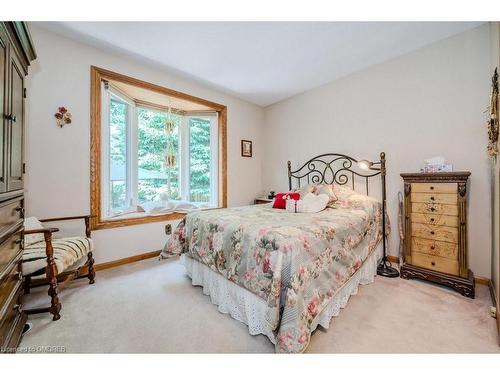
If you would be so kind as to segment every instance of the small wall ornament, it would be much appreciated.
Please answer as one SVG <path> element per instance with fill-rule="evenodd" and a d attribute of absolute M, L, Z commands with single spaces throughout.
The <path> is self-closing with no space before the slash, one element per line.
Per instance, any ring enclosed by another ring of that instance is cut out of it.
<path fill-rule="evenodd" d="M 498 72 L 496 68 L 494 74 L 492 78 L 492 86 L 490 98 L 490 104 L 488 110 L 489 114 L 487 126 L 488 130 L 488 143 L 487 150 L 488 154 L 492 159 L 496 160 L 499 151 L 498 149 L 499 127 L 499 113 L 498 109 L 499 101 Z"/>
<path fill-rule="evenodd" d="M 72 120 L 71 119 L 71 113 L 64 107 L 59 107 L 57 112 L 53 115 L 56 119 L 57 125 L 62 128 L 63 126 L 67 124 L 71 124 Z"/>

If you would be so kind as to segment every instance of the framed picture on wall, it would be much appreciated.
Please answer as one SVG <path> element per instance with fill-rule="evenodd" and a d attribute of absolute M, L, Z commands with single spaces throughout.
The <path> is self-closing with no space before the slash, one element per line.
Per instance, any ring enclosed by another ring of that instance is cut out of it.
<path fill-rule="evenodd" d="M 241 140 L 241 156 L 244 157 L 252 157 L 252 141 L 246 140 Z"/>

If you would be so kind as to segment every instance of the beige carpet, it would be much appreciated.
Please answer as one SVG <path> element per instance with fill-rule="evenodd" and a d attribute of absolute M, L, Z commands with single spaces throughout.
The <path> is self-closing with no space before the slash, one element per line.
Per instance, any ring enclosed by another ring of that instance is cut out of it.
<path fill-rule="evenodd" d="M 161 261 L 152 259 L 98 273 L 95 285 L 90 286 L 84 279 L 75 281 L 61 293 L 62 317 L 58 322 L 51 322 L 49 314 L 32 315 L 29 320 L 34 328 L 24 336 L 21 346 L 55 345 L 65 346 L 67 352 L 106 353 L 141 352 L 164 353 L 204 352 L 273 353 L 274 347 L 265 336 L 250 336 L 245 325 L 219 312 L 200 288 L 191 286 L 190 281 L 184 274 L 184 269 L 178 260 Z M 422 282 L 378 277 L 373 284 L 361 286 L 357 295 L 352 297 L 338 318 L 333 319 L 328 330 L 319 329 L 313 335 L 308 352 L 338 353 L 453 352 L 500 352 L 496 335 L 495 320 L 489 316 L 490 297 L 487 286 L 478 285 L 476 300 L 465 298 L 450 290 Z M 29 307 L 48 300 L 45 289 L 38 288 L 25 299 Z"/>

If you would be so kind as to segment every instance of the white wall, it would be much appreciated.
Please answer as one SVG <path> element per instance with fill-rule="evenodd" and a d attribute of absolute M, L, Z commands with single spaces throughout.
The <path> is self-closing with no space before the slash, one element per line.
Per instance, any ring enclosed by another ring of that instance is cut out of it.
<path fill-rule="evenodd" d="M 33 26 L 31 30 L 38 57 L 31 66 L 27 84 L 28 96 L 26 104 L 26 161 L 27 165 L 26 184 L 26 202 L 27 214 L 42 218 L 47 217 L 88 214 L 90 210 L 89 132 L 90 120 L 90 66 L 94 65 L 216 102 L 228 106 L 228 206 L 250 204 L 261 187 L 263 109 L 257 106 L 145 65 L 71 40 Z M 96 245 L 95 259 L 99 263 L 160 249 L 166 239 L 163 228 L 165 223 L 154 223 L 115 229 L 94 231 L 93 237 Z M 73 114 L 73 123 L 61 129 L 56 126 L 53 115 L 59 106 L 65 106 Z M 240 139 L 253 140 L 253 158 L 241 158 L 240 153 Z"/>
<path fill-rule="evenodd" d="M 289 158 L 295 164 L 321 153 L 328 152 L 344 153 L 359 158 L 377 159 L 380 151 L 385 151 L 388 159 L 388 203 L 393 230 L 390 241 L 390 253 L 397 256 L 399 243 L 397 227 L 397 192 L 402 189 L 401 172 L 418 172 L 424 158 L 441 155 L 454 164 L 454 170 L 471 170 L 469 217 L 469 264 L 476 275 L 489 277 L 491 260 L 491 221 L 489 169 L 486 146 L 485 110 L 488 104 L 490 77 L 490 25 L 486 25 L 439 42 L 409 54 L 359 72 L 266 108 L 265 121 L 263 187 L 270 191 L 287 189 L 286 162 Z"/>

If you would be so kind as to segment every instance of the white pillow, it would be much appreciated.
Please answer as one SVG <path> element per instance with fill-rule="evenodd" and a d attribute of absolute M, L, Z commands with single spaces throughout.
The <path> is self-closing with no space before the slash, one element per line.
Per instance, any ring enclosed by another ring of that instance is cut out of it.
<path fill-rule="evenodd" d="M 307 193 L 303 199 L 297 201 L 291 200 L 286 201 L 286 212 L 303 213 L 316 213 L 321 211 L 325 209 L 328 204 L 330 197 L 326 194 L 322 194 L 316 195 L 312 193 Z"/>
<path fill-rule="evenodd" d="M 25 230 L 29 230 L 42 229 L 44 228 L 41 222 L 35 217 L 29 217 L 24 219 L 24 226 Z M 24 240 L 25 247 L 32 245 L 39 242 L 44 241 L 44 236 L 41 232 L 40 234 L 33 234 L 25 235 Z"/>

